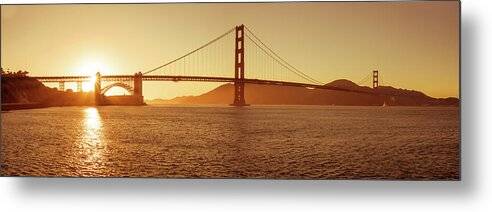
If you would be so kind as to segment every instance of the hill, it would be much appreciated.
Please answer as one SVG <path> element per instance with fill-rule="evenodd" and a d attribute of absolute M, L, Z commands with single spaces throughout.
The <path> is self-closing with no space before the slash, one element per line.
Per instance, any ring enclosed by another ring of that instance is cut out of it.
<path fill-rule="evenodd" d="M 375 95 L 369 94 L 340 91 L 317 89 L 310 89 L 298 87 L 292 87 L 273 85 L 265 85 L 245 84 L 245 96 L 247 104 L 260 105 L 336 105 L 359 106 L 380 106 L 384 104 L 396 106 L 459 106 L 459 99 L 455 98 L 432 98 L 418 91 L 395 88 L 388 86 L 381 86 L 375 89 L 365 86 L 360 86 L 348 80 L 342 79 L 325 84 L 327 85 L 347 89 L 373 93 Z M 162 99 L 146 101 L 150 104 L 231 104 L 234 90 L 233 84 L 225 84 L 216 88 L 211 91 L 198 96 L 187 96 L 179 97 L 169 100 L 163 100 Z"/>

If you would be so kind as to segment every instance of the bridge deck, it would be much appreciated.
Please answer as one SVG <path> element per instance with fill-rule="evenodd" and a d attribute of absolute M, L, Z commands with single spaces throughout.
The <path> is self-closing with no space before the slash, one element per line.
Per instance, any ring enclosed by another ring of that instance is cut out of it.
<path fill-rule="evenodd" d="M 294 82 L 278 81 L 271 80 L 251 79 L 246 79 L 237 82 L 243 82 L 249 84 L 274 85 L 300 87 L 319 89 L 342 91 L 350 92 L 363 93 L 375 95 L 376 93 L 357 90 L 353 90 L 331 86 L 303 83 Z M 143 81 L 172 81 L 176 82 L 181 81 L 188 81 L 211 82 L 226 82 L 231 83 L 236 82 L 236 79 L 232 77 L 219 77 L 197 76 L 184 76 L 162 75 L 143 75 L 142 78 Z M 42 82 L 80 82 L 89 81 L 93 78 L 90 76 L 50 76 L 46 77 L 32 77 Z M 133 81 L 134 77 L 133 75 L 103 75 L 100 80 L 107 81 Z"/>

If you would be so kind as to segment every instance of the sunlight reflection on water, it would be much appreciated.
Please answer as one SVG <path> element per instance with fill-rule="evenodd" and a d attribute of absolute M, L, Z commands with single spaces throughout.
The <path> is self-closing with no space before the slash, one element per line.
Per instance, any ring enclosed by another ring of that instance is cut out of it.
<path fill-rule="evenodd" d="M 92 107 L 83 110 L 85 116 L 82 124 L 83 132 L 79 140 L 79 149 L 82 156 L 81 161 L 91 171 L 96 171 L 103 168 L 104 155 L 103 152 L 106 146 L 105 142 L 103 138 L 103 133 L 101 119 L 97 108 Z"/>

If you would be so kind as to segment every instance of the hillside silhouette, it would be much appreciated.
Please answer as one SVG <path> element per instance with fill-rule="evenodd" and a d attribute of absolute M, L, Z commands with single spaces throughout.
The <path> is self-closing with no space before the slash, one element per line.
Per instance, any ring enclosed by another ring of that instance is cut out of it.
<path fill-rule="evenodd" d="M 248 104 L 265 105 L 335 105 L 358 106 L 380 106 L 384 104 L 395 106 L 459 106 L 459 99 L 455 98 L 433 98 L 418 91 L 395 88 L 390 86 L 381 86 L 375 89 L 365 86 L 360 86 L 346 79 L 341 79 L 325 84 L 327 85 L 357 91 L 361 91 L 362 93 L 339 91 L 319 89 L 310 89 L 298 87 L 293 87 L 273 85 L 266 85 L 246 84 L 245 91 L 245 97 Z M 198 96 L 187 96 L 179 97 L 169 100 L 163 100 L 161 99 L 146 101 L 151 104 L 230 104 L 232 100 L 234 89 L 234 84 L 224 84 L 211 91 Z"/>
<path fill-rule="evenodd" d="M 37 80 L 24 75 L 19 76 L 6 74 L 3 74 L 1 80 L 1 96 L 2 110 L 9 109 L 36 108 L 40 107 L 61 106 L 90 105 L 94 102 L 92 93 L 84 92 L 71 92 L 71 90 L 64 91 L 60 91 L 55 88 L 51 88 L 47 87 Z"/>

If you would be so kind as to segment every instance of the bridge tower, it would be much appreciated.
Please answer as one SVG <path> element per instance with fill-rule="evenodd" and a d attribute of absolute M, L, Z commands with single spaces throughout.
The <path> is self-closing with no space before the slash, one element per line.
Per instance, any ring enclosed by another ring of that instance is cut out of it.
<path fill-rule="evenodd" d="M 97 72 L 96 75 L 96 77 L 94 85 L 94 97 L 95 105 L 101 105 L 102 103 L 101 85 L 101 76 L 99 72 Z"/>
<path fill-rule="evenodd" d="M 379 86 L 378 83 L 378 70 L 373 70 L 373 89 L 377 88 Z"/>
<path fill-rule="evenodd" d="M 247 106 L 244 96 L 244 75 L 245 71 L 244 60 L 244 25 L 239 25 L 241 26 L 236 26 L 235 31 L 235 76 L 234 87 L 235 85 L 234 100 L 231 106 Z"/>
<path fill-rule="evenodd" d="M 135 72 L 134 79 L 134 83 L 133 96 L 134 96 L 137 103 L 139 105 L 143 104 L 143 95 L 142 82 L 143 77 L 141 76 L 144 75 L 140 72 L 136 73 Z"/>

